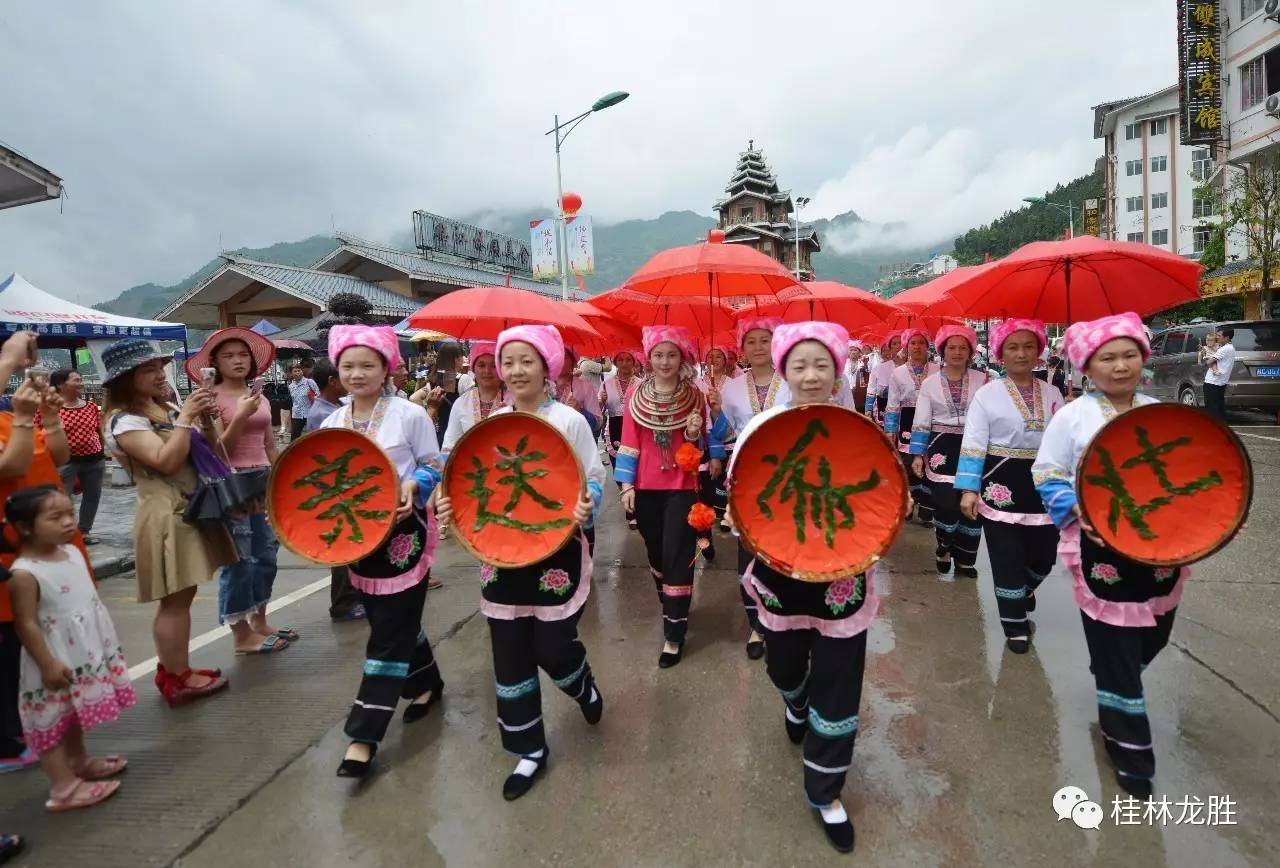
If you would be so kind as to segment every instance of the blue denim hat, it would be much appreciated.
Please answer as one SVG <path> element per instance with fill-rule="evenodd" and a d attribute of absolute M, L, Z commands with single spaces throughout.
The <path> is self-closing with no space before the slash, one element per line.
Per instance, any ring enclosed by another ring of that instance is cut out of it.
<path fill-rule="evenodd" d="M 130 338 L 114 342 L 103 350 L 102 359 L 106 372 L 103 380 L 104 384 L 132 371 L 143 364 L 158 359 L 168 362 L 172 360 L 173 356 L 158 352 L 149 340 Z"/>

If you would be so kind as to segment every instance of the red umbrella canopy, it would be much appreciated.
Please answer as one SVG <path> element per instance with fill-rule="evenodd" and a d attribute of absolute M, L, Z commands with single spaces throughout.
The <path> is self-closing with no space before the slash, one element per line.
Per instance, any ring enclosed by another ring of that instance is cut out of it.
<path fill-rule="evenodd" d="M 867 291 L 831 281 L 815 281 L 800 284 L 807 294 L 802 296 L 792 295 L 790 301 L 778 301 L 736 309 L 739 316 L 763 314 L 781 316 L 785 322 L 800 322 L 808 320 L 826 321 L 842 325 L 852 334 L 861 329 L 883 325 L 886 319 L 899 312 L 894 304 Z"/>
<path fill-rule="evenodd" d="M 1063 241 L 1031 242 L 1002 260 L 994 261 L 949 289 L 949 295 L 957 302 L 964 315 L 971 318 L 1024 317 L 1057 324 L 1085 321 L 1130 310 L 1144 317 L 1199 298 L 1200 265 L 1194 261 L 1143 243 L 1106 241 L 1089 235 Z"/>
<path fill-rule="evenodd" d="M 717 300 L 740 296 L 776 296 L 799 287 L 794 275 L 774 259 L 745 245 L 724 243 L 723 233 L 712 230 L 706 243 L 673 248 L 660 252 L 647 262 L 624 283 L 622 288 L 651 296 L 666 304 L 682 301 Z"/>
<path fill-rule="evenodd" d="M 598 334 L 598 338 L 587 340 L 571 340 L 569 346 L 581 353 L 589 355 L 608 355 L 623 349 L 632 349 L 641 346 L 640 327 L 616 316 L 601 308 L 585 302 L 572 301 L 568 303 L 571 310 L 586 320 Z"/>
<path fill-rule="evenodd" d="M 895 305 L 910 312 L 947 316 L 959 316 L 964 314 L 958 304 L 950 295 L 951 288 L 981 272 L 988 265 L 961 266 L 926 283 L 907 289 L 889 299 Z"/>
<path fill-rule="evenodd" d="M 700 304 L 664 304 L 654 297 L 620 288 L 595 295 L 586 303 L 639 327 L 662 324 L 681 326 L 689 329 L 700 344 L 704 353 L 712 343 L 733 343 L 734 310 L 721 302 L 708 303 L 704 296 Z"/>
<path fill-rule="evenodd" d="M 460 340 L 494 340 L 504 328 L 523 324 L 549 324 L 557 327 L 568 342 L 596 339 L 600 337 L 590 324 L 563 302 L 528 291 L 506 286 L 488 286 L 455 290 L 429 303 L 409 318 L 409 327 L 443 332 Z"/>

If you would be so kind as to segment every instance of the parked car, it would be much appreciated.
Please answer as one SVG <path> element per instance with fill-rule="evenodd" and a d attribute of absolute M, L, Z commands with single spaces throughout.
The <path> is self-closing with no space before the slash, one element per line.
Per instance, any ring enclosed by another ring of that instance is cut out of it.
<path fill-rule="evenodd" d="M 1144 389 L 1150 395 L 1165 401 L 1182 403 L 1189 406 L 1203 406 L 1203 384 L 1207 367 L 1200 362 L 1199 352 L 1211 332 L 1226 327 L 1234 328 L 1233 344 L 1236 350 L 1236 360 L 1226 392 L 1227 407 L 1258 408 L 1274 412 L 1280 409 L 1280 319 L 1176 326 L 1156 335 L 1152 342 L 1152 356 L 1147 365 L 1152 374 L 1152 382 Z"/>

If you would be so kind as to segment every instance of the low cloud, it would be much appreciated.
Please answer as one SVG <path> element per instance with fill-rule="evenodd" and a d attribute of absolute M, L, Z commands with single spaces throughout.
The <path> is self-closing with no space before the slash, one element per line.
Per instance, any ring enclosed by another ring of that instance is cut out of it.
<path fill-rule="evenodd" d="M 936 135 L 927 125 L 917 125 L 890 144 L 869 146 L 842 176 L 821 183 L 808 212 L 815 215 L 834 215 L 854 208 L 867 223 L 838 225 L 828 231 L 823 243 L 839 253 L 864 253 L 870 251 L 915 250 L 932 246 L 949 249 L 952 239 L 972 227 L 988 223 L 1008 211 L 1022 206 L 1022 197 L 1036 195 L 1092 170 L 1097 148 L 1090 138 L 1077 136 L 1051 147 L 998 147 L 998 131 L 986 133 L 961 126 Z"/>

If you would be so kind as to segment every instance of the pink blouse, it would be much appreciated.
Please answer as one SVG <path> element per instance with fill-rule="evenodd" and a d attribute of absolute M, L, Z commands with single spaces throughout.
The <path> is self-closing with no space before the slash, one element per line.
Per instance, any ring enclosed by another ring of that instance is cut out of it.
<path fill-rule="evenodd" d="M 237 470 L 269 466 L 269 461 L 266 450 L 266 442 L 271 426 L 271 411 L 269 403 L 265 397 L 260 400 L 258 408 L 242 427 L 238 439 L 232 448 L 228 449 L 228 457 L 231 467 Z M 232 394 L 216 391 L 215 396 L 220 417 L 224 430 L 231 424 L 239 397 Z"/>

